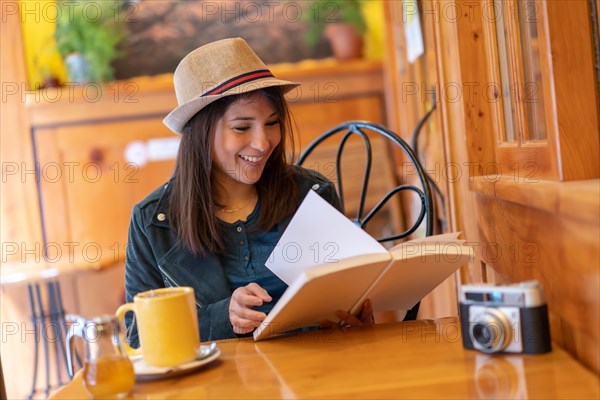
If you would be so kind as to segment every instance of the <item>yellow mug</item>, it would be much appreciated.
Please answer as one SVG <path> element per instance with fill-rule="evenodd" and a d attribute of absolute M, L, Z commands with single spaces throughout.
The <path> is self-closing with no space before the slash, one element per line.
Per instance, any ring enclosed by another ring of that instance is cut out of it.
<path fill-rule="evenodd" d="M 126 311 L 131 311 L 135 313 L 140 346 L 137 350 L 132 348 L 126 343 L 124 344 L 128 354 L 133 355 L 141 354 L 146 364 L 150 366 L 163 367 L 172 367 L 192 360 L 196 357 L 200 345 L 198 319 L 196 309 L 194 291 L 192 287 L 175 287 L 157 289 L 139 293 L 134 296 L 134 302 L 121 305 L 115 313 L 123 324 Z"/>

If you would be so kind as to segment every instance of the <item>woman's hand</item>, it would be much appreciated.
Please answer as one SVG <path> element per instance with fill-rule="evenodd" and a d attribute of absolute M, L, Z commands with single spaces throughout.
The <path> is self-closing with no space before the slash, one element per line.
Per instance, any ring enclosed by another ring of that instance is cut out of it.
<path fill-rule="evenodd" d="M 349 313 L 349 312 L 338 310 L 335 312 L 336 316 L 341 322 L 343 327 L 368 326 L 373 325 L 373 308 L 372 303 L 370 299 L 366 299 L 363 303 L 361 308 L 356 316 Z M 329 320 L 324 320 L 320 322 L 320 327 L 326 329 L 333 328 L 339 325 Z"/>
<path fill-rule="evenodd" d="M 243 287 L 237 288 L 232 295 L 229 307 L 229 317 L 235 334 L 245 334 L 255 330 L 266 317 L 265 313 L 252 310 L 252 307 L 260 306 L 265 302 L 270 302 L 273 298 L 261 287 L 255 283 L 251 283 Z"/>

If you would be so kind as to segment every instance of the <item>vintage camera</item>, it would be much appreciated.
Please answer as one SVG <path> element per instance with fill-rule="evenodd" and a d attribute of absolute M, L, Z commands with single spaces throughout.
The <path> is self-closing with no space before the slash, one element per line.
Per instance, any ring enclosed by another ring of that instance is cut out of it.
<path fill-rule="evenodd" d="M 551 342 L 546 302 L 542 286 L 536 281 L 528 281 L 518 284 L 501 286 L 485 284 L 477 285 L 462 285 L 460 292 L 460 314 L 463 344 L 466 349 L 475 349 L 488 353 L 520 353 L 533 354 L 549 352 L 551 348 Z"/>

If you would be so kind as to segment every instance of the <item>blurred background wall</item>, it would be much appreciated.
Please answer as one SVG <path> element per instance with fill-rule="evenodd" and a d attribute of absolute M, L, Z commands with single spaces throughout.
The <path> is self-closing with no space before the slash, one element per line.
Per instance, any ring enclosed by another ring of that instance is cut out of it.
<path fill-rule="evenodd" d="M 192 49 L 212 41 L 228 37 L 239 36 L 247 40 L 260 57 L 268 64 L 290 62 L 331 57 L 332 52 L 327 40 L 322 36 L 314 46 L 307 44 L 305 38 L 308 27 L 306 16 L 311 15 L 312 1 L 302 0 L 274 2 L 266 0 L 256 1 L 239 0 L 213 1 L 203 0 L 193 1 L 179 0 L 157 1 L 142 0 L 127 3 L 125 11 L 119 18 L 125 23 L 126 37 L 121 46 L 124 55 L 113 63 L 116 79 L 125 79 L 137 76 L 154 75 L 172 72 L 180 59 Z M 19 0 L 21 7 L 21 20 L 28 81 L 30 88 L 47 86 L 53 80 L 62 83 L 67 81 L 66 69 L 56 47 L 55 33 L 58 10 L 55 0 Z M 381 59 L 384 45 L 383 31 L 384 21 L 382 0 L 368 0 L 361 3 L 367 26 L 367 31 L 364 36 L 364 59 Z"/>

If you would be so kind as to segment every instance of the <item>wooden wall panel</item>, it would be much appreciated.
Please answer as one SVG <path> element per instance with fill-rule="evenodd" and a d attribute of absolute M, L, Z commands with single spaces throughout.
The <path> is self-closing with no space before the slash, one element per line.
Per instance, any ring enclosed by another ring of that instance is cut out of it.
<path fill-rule="evenodd" d="M 24 106 L 26 87 L 26 76 L 21 35 L 20 15 L 17 1 L 3 1 L 1 5 L 0 44 L 0 71 L 2 99 L 0 103 L 2 118 L 0 118 L 0 158 L 2 166 L 2 177 L 0 195 L 1 218 L 0 238 L 2 246 L 0 263 L 20 261 L 24 249 L 31 250 L 41 245 L 40 219 L 37 204 L 35 172 L 27 111 Z"/>
<path fill-rule="evenodd" d="M 176 146 L 179 138 L 164 126 L 160 118 L 142 118 L 135 121 L 119 121 L 68 126 L 37 130 L 35 135 L 39 163 L 45 166 L 56 165 L 59 170 L 60 179 L 42 179 L 40 185 L 43 215 L 46 231 L 46 241 L 62 251 L 63 257 L 48 255 L 56 258 L 55 262 L 74 262 L 78 264 L 86 263 L 96 266 L 105 266 L 124 261 L 126 241 L 132 206 L 170 178 L 174 167 L 174 153 L 165 160 L 155 160 L 149 149 L 153 143 L 167 149 L 171 146 Z M 128 146 L 137 144 L 141 151 L 140 156 L 126 156 Z"/>
<path fill-rule="evenodd" d="M 557 137 L 561 180 L 589 179 L 600 177 L 600 149 L 599 102 L 596 79 L 597 67 L 594 60 L 592 28 L 588 1 L 582 0 L 561 1 L 546 1 L 549 35 L 552 59 L 552 74 L 554 86 L 552 100 L 556 113 L 559 138 Z"/>
<path fill-rule="evenodd" d="M 26 87 L 26 77 L 21 34 L 20 15 L 17 1 L 2 1 L 0 5 L 0 81 L 2 98 L 0 102 L 0 160 L 2 167 L 2 180 L 0 184 L 0 268 L 7 263 L 21 261 L 25 251 L 33 251 L 24 257 L 31 263 L 36 263 L 36 249 L 41 249 L 42 242 L 40 220 L 37 204 L 35 175 L 28 119 L 28 115 L 24 106 L 24 98 Z M 18 291 L 17 297 L 11 297 L 9 293 L 3 286 L 0 292 L 0 323 L 2 327 L 2 341 L 0 345 L 0 351 L 8 398 L 24 397 L 31 378 L 30 360 L 33 354 L 31 346 L 32 334 L 27 342 L 21 336 L 26 334 L 23 329 L 28 313 L 26 309 L 27 299 L 25 291 Z M 26 381 L 20 381 L 20 376 L 27 376 Z M 9 329 L 15 328 L 14 334 Z"/>
<path fill-rule="evenodd" d="M 381 93 L 356 97 L 352 97 L 337 99 L 335 105 L 327 105 L 317 102 L 304 102 L 292 103 L 290 108 L 295 122 L 297 126 L 296 139 L 296 150 L 305 148 L 313 140 L 328 129 L 332 128 L 338 123 L 344 122 L 348 120 L 365 120 L 381 124 L 385 124 L 385 111 L 383 97 Z"/>

